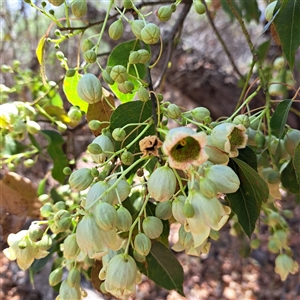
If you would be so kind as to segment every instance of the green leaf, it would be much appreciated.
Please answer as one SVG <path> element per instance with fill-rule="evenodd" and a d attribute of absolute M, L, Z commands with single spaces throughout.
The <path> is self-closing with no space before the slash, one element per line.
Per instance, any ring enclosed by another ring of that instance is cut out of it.
<path fill-rule="evenodd" d="M 289 64 L 291 69 L 293 69 L 295 60 L 295 54 L 297 50 L 300 45 L 300 24 L 299 20 L 300 12 L 300 0 L 285 0 L 281 2 L 281 6 L 278 14 L 274 20 L 275 27 L 282 47 L 283 52 Z"/>
<path fill-rule="evenodd" d="M 112 132 L 116 128 L 121 128 L 131 123 L 139 123 L 143 122 L 148 119 L 152 116 L 152 108 L 151 101 L 144 102 L 140 101 L 135 101 L 122 104 L 115 109 L 111 117 L 110 122 L 110 128 Z M 122 142 L 115 143 L 116 149 L 122 148 L 126 146 L 134 140 L 139 135 L 146 125 L 139 126 L 135 125 L 127 126 L 125 129 L 127 135 L 126 139 Z M 134 145 L 127 150 L 134 153 L 140 152 L 139 141 L 146 136 L 156 134 L 154 125 L 151 125 L 147 131 L 137 140 Z M 138 159 L 138 156 L 135 158 Z"/>
<path fill-rule="evenodd" d="M 47 38 L 45 34 L 44 36 L 42 36 L 40 40 L 36 49 L 36 54 L 38 61 L 41 66 L 43 65 L 43 59 L 45 44 Z"/>
<path fill-rule="evenodd" d="M 63 90 L 65 94 L 67 99 L 72 105 L 77 106 L 83 111 L 86 113 L 88 109 L 88 103 L 82 100 L 79 96 L 77 92 L 77 87 L 79 80 L 81 76 L 80 76 L 77 71 L 76 74 L 72 77 L 65 77 L 64 79 L 63 86 Z"/>
<path fill-rule="evenodd" d="M 52 188 L 50 191 L 50 195 L 53 201 L 53 203 L 58 203 L 56 202 L 64 201 L 63 197 L 59 194 L 55 188 Z"/>
<path fill-rule="evenodd" d="M 160 242 L 153 242 L 151 250 L 149 254 L 146 258 L 146 264 L 137 263 L 138 266 L 141 272 L 145 274 L 148 278 L 152 280 L 157 284 L 169 290 L 176 290 L 180 294 L 184 296 L 183 289 L 183 282 L 184 278 L 183 271 L 182 267 L 172 252 Z"/>
<path fill-rule="evenodd" d="M 300 194 L 300 184 L 299 184 L 295 168 L 294 169 L 293 161 L 290 161 L 289 163 L 283 171 L 282 170 L 281 177 L 281 182 L 284 188 L 289 192 L 293 194 Z"/>
<path fill-rule="evenodd" d="M 255 224 L 259 216 L 261 204 L 267 200 L 269 195 L 268 187 L 264 180 L 260 177 L 256 171 L 246 163 L 236 157 L 230 160 L 229 166 L 235 171 L 238 176 L 240 180 L 240 187 L 238 191 L 234 193 L 230 194 L 226 196 L 234 213 L 238 216 L 238 222 L 250 239 L 251 235 L 255 228 Z"/>
<path fill-rule="evenodd" d="M 41 132 L 46 138 L 49 142 L 49 143 L 47 147 L 47 151 L 51 158 L 52 158 L 54 166 L 52 170 L 52 177 L 61 183 L 65 183 L 64 182 L 66 175 L 64 175 L 63 170 L 67 165 L 68 167 L 68 160 L 65 154 L 62 149 L 62 145 L 64 144 L 64 141 L 62 137 L 58 132 L 49 130 L 42 130 Z"/>
<path fill-rule="evenodd" d="M 128 59 L 131 51 L 138 50 L 142 48 L 141 44 L 135 40 L 131 40 L 133 41 L 124 42 L 116 46 L 112 51 L 108 59 L 108 66 L 122 65 L 127 69 Z M 115 83 L 109 86 L 119 100 L 123 103 L 128 102 L 134 99 L 136 93 L 122 94 L 118 89 L 118 85 L 119 84 Z M 136 68 L 138 72 L 138 75 L 133 65 L 130 65 L 128 73 L 135 77 L 139 77 L 140 79 L 144 79 L 146 75 L 146 68 L 145 64 L 136 64 Z M 134 90 L 138 89 L 140 85 L 138 81 L 135 78 L 129 77 L 129 79 L 134 85 Z M 150 49 L 148 45 L 144 48 L 150 52 Z"/>
<path fill-rule="evenodd" d="M 278 104 L 274 113 L 271 118 L 270 123 L 272 134 L 276 136 L 280 139 L 282 138 L 287 120 L 289 111 L 292 104 L 292 100 L 284 100 Z"/>
<path fill-rule="evenodd" d="M 238 158 L 246 163 L 256 171 L 257 171 L 257 158 L 255 152 L 249 147 L 247 146 L 243 149 L 239 149 L 239 154 Z"/>
<path fill-rule="evenodd" d="M 37 195 L 39 196 L 45 193 L 46 189 L 47 178 L 44 178 L 40 180 L 37 188 Z"/>
<path fill-rule="evenodd" d="M 297 179 L 297 181 L 300 187 L 300 142 L 296 148 L 295 148 L 293 160 L 293 165 L 295 170 L 295 174 Z"/>
<path fill-rule="evenodd" d="M 265 61 L 267 55 L 270 47 L 271 40 L 268 40 L 264 42 L 257 47 L 257 52 L 259 60 L 261 64 Z"/>
<path fill-rule="evenodd" d="M 8 135 L 5 136 L 4 149 L 1 150 L 1 155 L 5 156 L 3 157 L 7 157 L 20 153 L 25 152 L 26 149 L 28 149 L 28 146 L 21 143 L 13 139 Z"/>

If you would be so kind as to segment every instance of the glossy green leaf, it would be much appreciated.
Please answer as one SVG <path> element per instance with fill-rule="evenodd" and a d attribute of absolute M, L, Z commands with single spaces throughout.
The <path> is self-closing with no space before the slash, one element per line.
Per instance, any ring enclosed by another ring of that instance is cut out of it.
<path fill-rule="evenodd" d="M 295 170 L 295 174 L 297 179 L 297 181 L 300 187 L 300 142 L 296 148 L 295 148 L 293 161 L 293 165 Z"/>
<path fill-rule="evenodd" d="M 274 113 L 271 118 L 270 123 L 272 134 L 276 136 L 280 139 L 283 137 L 284 130 L 287 120 L 289 111 L 292 104 L 292 100 L 284 100 L 278 104 Z"/>
<path fill-rule="evenodd" d="M 239 224 L 241 225 L 246 234 L 250 237 L 255 228 L 255 224 L 259 216 L 262 202 L 264 202 L 268 199 L 269 193 L 268 187 L 264 180 L 260 177 L 256 171 L 246 163 L 241 160 L 237 158 L 233 158 L 228 165 L 236 172 L 240 180 L 240 187 L 238 191 L 234 193 L 226 195 L 226 197 L 230 204 L 232 211 L 237 215 Z"/>
<path fill-rule="evenodd" d="M 133 41 L 124 42 L 116 46 L 112 51 L 108 59 L 108 66 L 122 65 L 127 69 L 128 59 L 131 51 L 138 50 L 142 48 L 141 44 L 135 40 L 131 40 Z M 118 89 L 118 85 L 119 84 L 115 83 L 109 86 L 119 100 L 123 103 L 133 100 L 135 96 L 135 93 L 123 94 Z M 139 77 L 140 79 L 144 79 L 146 75 L 146 66 L 143 64 L 136 64 L 136 68 L 138 72 L 138 75 L 133 65 L 130 66 L 128 73 L 135 77 Z M 134 85 L 134 89 L 137 90 L 139 86 L 139 82 L 133 77 L 129 77 L 129 81 L 131 81 Z M 150 49 L 148 45 L 146 45 L 146 49 L 150 52 Z"/>
<path fill-rule="evenodd" d="M 81 76 L 77 73 L 72 77 L 65 77 L 64 79 L 63 86 L 63 90 L 65 94 L 67 99 L 72 105 L 77 106 L 82 110 L 82 111 L 87 112 L 88 108 L 88 103 L 82 100 L 79 96 L 77 92 L 77 88 L 78 82 Z"/>
<path fill-rule="evenodd" d="M 294 167 L 293 161 L 290 161 L 289 163 L 282 172 L 281 175 L 281 182 L 284 188 L 289 192 L 293 194 L 300 194 L 300 184 L 299 184 L 295 168 Z M 299 176 L 299 171 L 298 174 Z"/>
<path fill-rule="evenodd" d="M 143 273 L 157 284 L 169 290 L 175 290 L 180 294 L 184 296 L 183 289 L 183 284 L 184 276 L 182 267 L 172 252 L 160 242 L 153 242 L 151 250 L 149 254 L 146 258 L 146 264 L 137 263 L 140 270 Z"/>
<path fill-rule="evenodd" d="M 49 143 L 47 147 L 47 151 L 53 161 L 52 177 L 56 180 L 61 183 L 65 183 L 64 182 L 66 175 L 64 175 L 63 170 L 67 165 L 68 167 L 68 160 L 64 152 L 63 151 L 62 146 L 64 143 L 64 141 L 62 137 L 58 132 L 49 130 L 42 130 L 41 133 L 45 136 Z"/>
<path fill-rule="evenodd" d="M 300 23 L 299 19 L 300 13 L 300 0 L 282 0 L 280 9 L 277 16 L 274 20 L 275 27 L 282 47 L 282 49 L 289 64 L 291 69 L 293 69 L 295 60 L 295 54 L 297 50 L 300 45 Z"/>
<path fill-rule="evenodd" d="M 248 146 L 243 149 L 239 149 L 239 154 L 238 158 L 246 163 L 256 171 L 257 171 L 257 158 L 255 152 Z"/>

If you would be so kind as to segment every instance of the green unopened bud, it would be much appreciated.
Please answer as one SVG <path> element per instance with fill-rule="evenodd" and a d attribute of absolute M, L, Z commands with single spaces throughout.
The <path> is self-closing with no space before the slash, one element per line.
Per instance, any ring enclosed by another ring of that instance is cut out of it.
<path fill-rule="evenodd" d="M 92 130 L 98 130 L 101 126 L 101 122 L 97 120 L 91 120 L 88 124 L 89 128 Z"/>
<path fill-rule="evenodd" d="M 159 202 L 163 202 L 169 200 L 174 195 L 176 188 L 176 178 L 174 173 L 172 169 L 166 165 L 165 166 L 157 168 L 151 175 L 147 183 L 150 196 Z"/>
<path fill-rule="evenodd" d="M 123 24 L 122 19 L 119 19 L 111 24 L 108 31 L 110 39 L 117 40 L 121 38 L 123 34 L 124 30 L 124 28 Z"/>
<path fill-rule="evenodd" d="M 86 62 L 88 63 L 92 63 L 96 62 L 97 58 L 97 55 L 95 51 L 93 50 L 89 50 L 85 52 L 83 56 Z"/>
<path fill-rule="evenodd" d="M 130 23 L 131 29 L 134 35 L 139 39 L 141 39 L 141 32 L 142 30 L 145 26 L 145 24 L 143 20 L 135 20 Z"/>
<path fill-rule="evenodd" d="M 140 86 L 137 93 L 139 99 L 144 102 L 149 100 L 149 92 L 145 87 L 141 86 Z"/>
<path fill-rule="evenodd" d="M 76 74 L 76 70 L 75 69 L 71 69 L 71 68 L 67 70 L 66 73 L 66 77 L 72 77 Z"/>
<path fill-rule="evenodd" d="M 89 50 L 90 50 L 95 46 L 93 42 L 91 40 L 87 39 L 85 40 L 84 40 L 81 46 L 81 49 L 83 53 L 84 53 Z"/>
<path fill-rule="evenodd" d="M 140 63 L 143 64 L 148 63 L 151 57 L 151 55 L 147 50 L 143 49 L 139 49 L 138 51 L 140 55 Z"/>
<path fill-rule="evenodd" d="M 94 179 L 94 178 L 91 174 L 91 169 L 87 168 L 83 168 L 73 172 L 69 178 L 69 183 L 72 188 L 79 191 L 85 190 L 86 188 L 90 186 Z"/>
<path fill-rule="evenodd" d="M 42 250 L 48 250 L 52 245 L 52 239 L 49 235 L 45 234 L 45 236 L 44 234 L 42 238 L 37 244 L 39 249 Z"/>
<path fill-rule="evenodd" d="M 39 241 L 41 239 L 43 235 L 45 230 L 44 226 L 42 226 L 37 223 L 32 223 L 29 228 L 28 231 L 29 236 L 32 241 L 35 242 Z"/>
<path fill-rule="evenodd" d="M 200 2 L 202 1 L 199 0 L 194 0 L 194 6 L 197 13 L 201 15 L 205 13 L 206 12 L 206 8 L 204 4 Z"/>
<path fill-rule="evenodd" d="M 140 255 L 147 256 L 149 253 L 151 249 L 151 241 L 147 235 L 143 233 L 138 233 L 135 238 L 134 241 L 134 248 Z"/>
<path fill-rule="evenodd" d="M 129 231 L 132 224 L 132 217 L 129 211 L 123 206 L 121 206 L 117 211 L 117 217 L 118 217 L 116 225 L 119 230 L 125 232 Z"/>
<path fill-rule="evenodd" d="M 86 102 L 90 104 L 93 104 L 99 102 L 102 98 L 102 86 L 100 81 L 99 80 L 95 75 L 90 73 L 86 73 L 79 79 L 77 87 L 77 92 L 80 98 Z"/>
<path fill-rule="evenodd" d="M 265 17 L 268 22 L 273 18 L 273 15 L 275 7 L 276 7 L 277 1 L 272 1 L 274 2 L 269 3 L 266 8 L 265 11 Z"/>
<path fill-rule="evenodd" d="M 157 12 L 157 16 L 160 21 L 164 22 L 168 21 L 171 17 L 173 12 L 172 8 L 169 6 L 161 6 L 158 10 Z"/>
<path fill-rule="evenodd" d="M 207 198 L 212 198 L 216 197 L 217 193 L 218 192 L 216 187 L 213 181 L 209 179 L 202 177 L 201 176 L 199 183 L 200 190 L 201 194 Z"/>
<path fill-rule="evenodd" d="M 191 112 L 193 118 L 198 122 L 203 122 L 205 117 L 206 117 L 210 116 L 210 112 L 207 108 L 203 107 L 198 107 L 194 109 Z"/>
<path fill-rule="evenodd" d="M 56 202 L 53 206 L 53 211 L 55 212 L 59 212 L 57 211 L 64 210 L 65 212 L 66 206 L 65 201 L 60 201 Z"/>
<path fill-rule="evenodd" d="M 128 75 L 127 71 L 125 67 L 121 65 L 117 65 L 113 67 L 110 73 L 111 78 L 118 83 L 123 83 L 127 80 L 128 76 Z"/>
<path fill-rule="evenodd" d="M 172 203 L 171 201 L 168 201 L 164 202 L 159 202 L 156 207 L 155 210 L 155 216 L 159 218 L 159 219 L 166 220 L 170 219 L 172 216 Z"/>
<path fill-rule="evenodd" d="M 112 133 L 112 137 L 117 141 L 123 141 L 125 139 L 126 135 L 126 131 L 122 128 L 115 128 Z"/>
<path fill-rule="evenodd" d="M 31 159 L 26 159 L 23 163 L 26 168 L 30 168 L 34 166 L 36 162 L 35 160 Z"/>
<path fill-rule="evenodd" d="M 36 122 L 31 120 L 27 120 L 26 125 L 27 130 L 29 133 L 33 135 L 39 132 L 41 129 L 40 125 Z"/>
<path fill-rule="evenodd" d="M 264 147 L 265 143 L 265 138 L 261 131 L 257 131 L 257 133 L 255 135 L 255 142 L 258 149 L 262 149 Z"/>
<path fill-rule="evenodd" d="M 105 162 L 107 158 L 109 158 L 113 155 L 114 149 L 114 145 L 110 138 L 107 136 L 103 134 L 100 135 L 94 139 L 92 143 L 98 144 L 101 148 L 103 151 L 103 153 L 99 154 L 91 154 L 92 159 L 96 162 L 99 163 L 103 163 Z"/>
<path fill-rule="evenodd" d="M 72 169 L 69 167 L 65 167 L 63 170 L 63 174 L 66 175 L 70 175 L 72 173 Z"/>
<path fill-rule="evenodd" d="M 68 116 L 72 122 L 77 123 L 81 120 L 82 116 L 81 110 L 77 107 L 71 107 L 68 113 Z"/>
<path fill-rule="evenodd" d="M 50 204 L 47 204 L 43 205 L 40 209 L 40 213 L 42 217 L 47 218 L 50 216 L 53 211 L 52 206 Z"/>
<path fill-rule="evenodd" d="M 117 223 L 118 215 L 114 207 L 107 203 L 101 202 L 96 205 L 94 210 L 95 220 L 98 226 L 104 230 L 107 231 L 115 229 Z"/>
<path fill-rule="evenodd" d="M 81 292 L 79 286 L 77 287 L 70 287 L 66 280 L 64 280 L 60 286 L 59 293 L 60 300 L 66 300 L 64 299 L 74 300 L 78 300 L 82 299 L 81 294 Z"/>
<path fill-rule="evenodd" d="M 50 273 L 49 278 L 49 282 L 50 286 L 55 286 L 60 283 L 62 279 L 63 269 L 64 268 L 58 268 L 54 270 Z"/>
<path fill-rule="evenodd" d="M 132 51 L 129 56 L 128 62 L 131 64 L 136 64 L 140 63 L 141 56 L 140 55 L 138 51 Z"/>
<path fill-rule="evenodd" d="M 59 51 L 57 52 L 56 53 L 56 58 L 61 61 L 64 60 L 65 57 L 63 52 Z"/>
<path fill-rule="evenodd" d="M 131 9 L 133 6 L 132 5 L 132 1 L 130 0 L 124 0 L 123 3 L 123 7 L 127 9 Z"/>
<path fill-rule="evenodd" d="M 133 251 L 133 255 L 134 259 L 138 262 L 141 262 L 142 263 L 146 261 L 146 257 L 142 255 L 135 250 Z"/>
<path fill-rule="evenodd" d="M 158 42 L 160 38 L 160 30 L 158 26 L 153 23 L 148 23 L 141 31 L 141 38 L 145 44 L 154 44 Z"/>
<path fill-rule="evenodd" d="M 64 240 L 63 246 L 64 244 L 63 251 L 64 255 L 62 256 L 67 259 L 71 259 L 75 258 L 79 251 L 79 248 L 76 239 L 76 235 L 75 233 L 70 235 Z"/>
<path fill-rule="evenodd" d="M 163 225 L 162 221 L 158 218 L 153 216 L 149 216 L 145 218 L 142 223 L 142 227 L 145 234 L 151 239 L 155 239 L 159 237 L 162 234 L 163 230 Z"/>
<path fill-rule="evenodd" d="M 92 143 L 88 145 L 87 150 L 90 152 L 88 153 L 95 154 L 99 154 L 103 153 L 103 151 L 100 145 L 99 145 L 95 143 Z"/>
<path fill-rule="evenodd" d="M 75 268 L 73 268 L 73 270 L 72 268 L 68 274 L 67 278 L 67 282 L 70 287 L 78 287 L 80 284 L 81 275 L 80 277 L 80 271 Z"/>
<path fill-rule="evenodd" d="M 185 203 L 186 197 L 184 196 L 179 196 L 175 198 L 175 199 L 172 203 L 172 213 L 177 222 L 184 224 L 186 219 L 183 213 L 183 208 Z"/>
<path fill-rule="evenodd" d="M 114 81 L 106 70 L 105 69 L 102 73 L 102 77 L 105 82 L 110 85 L 114 84 Z"/>
<path fill-rule="evenodd" d="M 122 83 L 117 84 L 119 85 L 118 86 L 119 91 L 125 94 L 130 93 L 134 90 L 134 84 L 130 81 L 126 81 Z"/>
<path fill-rule="evenodd" d="M 287 132 L 284 138 L 284 147 L 286 151 L 289 155 L 294 156 L 295 149 L 298 144 L 300 143 L 300 131 L 296 129 L 292 129 Z"/>
<path fill-rule="evenodd" d="M 121 158 L 121 160 L 122 164 L 130 166 L 128 165 L 131 165 L 134 161 L 134 155 L 130 152 L 126 150 L 122 153 Z"/>
<path fill-rule="evenodd" d="M 171 104 L 167 107 L 167 111 L 168 117 L 170 117 L 172 119 L 178 119 L 181 115 L 181 111 L 179 107 L 175 104 L 171 103 L 173 104 Z"/>
<path fill-rule="evenodd" d="M 75 0 L 72 4 L 71 6 L 71 10 L 74 16 L 76 16 L 78 18 L 82 18 L 87 12 L 87 5 L 86 0 Z"/>
<path fill-rule="evenodd" d="M 64 2 L 64 0 L 48 0 L 51 4 L 55 6 L 59 6 L 63 4 Z"/>
<path fill-rule="evenodd" d="M 245 128 L 248 128 L 250 125 L 250 121 L 248 116 L 243 114 L 236 116 L 233 120 L 233 124 L 240 125 L 238 124 L 242 124 Z"/>

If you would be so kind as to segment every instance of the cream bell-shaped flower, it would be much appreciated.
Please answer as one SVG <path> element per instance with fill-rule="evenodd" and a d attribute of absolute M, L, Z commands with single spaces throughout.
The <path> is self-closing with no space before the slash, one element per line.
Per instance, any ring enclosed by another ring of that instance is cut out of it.
<path fill-rule="evenodd" d="M 99 259 L 109 251 L 109 249 L 117 250 L 121 248 L 122 244 L 122 240 L 120 238 L 117 234 L 115 230 L 105 231 L 98 226 L 92 213 L 84 216 L 80 221 L 77 227 L 76 236 L 76 240 L 79 247 L 81 251 L 91 259 Z"/>
<path fill-rule="evenodd" d="M 172 128 L 167 134 L 164 142 L 162 147 L 163 152 L 168 156 L 168 160 L 170 167 L 177 169 L 184 170 L 188 169 L 191 165 L 197 166 L 201 164 L 207 160 L 208 156 L 204 149 L 206 142 L 206 134 L 203 132 L 197 132 L 190 128 L 186 127 Z"/>
<path fill-rule="evenodd" d="M 123 299 L 128 299 L 128 296 L 136 291 L 136 284 L 138 280 L 138 271 L 137 266 L 134 260 L 130 255 L 124 254 L 118 254 L 111 259 L 108 264 L 106 272 L 105 289 L 110 293 L 118 298 Z"/>
<path fill-rule="evenodd" d="M 10 247 L 3 250 L 4 255 L 10 260 L 16 260 L 19 267 L 23 270 L 25 270 L 29 268 L 35 259 L 44 258 L 49 252 L 44 250 L 40 250 L 38 246 L 29 238 L 27 230 L 23 230 L 15 234 L 10 234 L 8 237 L 7 242 Z"/>
<path fill-rule="evenodd" d="M 241 124 L 237 125 L 232 123 L 222 123 L 213 128 L 211 135 L 211 140 L 214 145 L 222 151 L 228 153 L 229 157 L 237 157 L 239 153 L 238 154 L 238 149 L 244 148 L 247 144 L 248 137 L 246 133 L 246 128 Z"/>
<path fill-rule="evenodd" d="M 298 271 L 298 263 L 291 258 L 291 257 L 284 253 L 278 255 L 275 260 L 275 272 L 280 275 L 282 281 L 285 281 L 289 273 L 294 274 Z"/>
<path fill-rule="evenodd" d="M 195 213 L 192 218 L 187 218 L 183 228 L 188 232 L 191 232 L 194 242 L 194 248 L 201 246 L 206 240 L 209 236 L 211 228 L 217 231 L 221 229 L 228 219 L 231 211 L 230 207 L 226 206 L 223 206 L 217 198 L 213 198 L 209 199 L 205 197 L 198 191 L 194 190 L 190 190 L 187 200 L 194 208 Z"/>

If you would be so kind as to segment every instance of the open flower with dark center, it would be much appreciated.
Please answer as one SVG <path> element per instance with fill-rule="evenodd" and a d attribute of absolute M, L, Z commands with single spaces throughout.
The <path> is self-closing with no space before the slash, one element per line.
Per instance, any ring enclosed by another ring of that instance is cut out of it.
<path fill-rule="evenodd" d="M 197 166 L 201 164 L 207 160 L 208 156 L 205 151 L 204 148 L 206 144 L 206 134 L 203 132 L 196 132 L 192 129 L 187 127 L 178 127 L 170 130 L 167 135 L 164 142 L 162 147 L 163 151 L 168 157 L 170 167 L 182 170 L 186 170 L 192 165 Z"/>
<path fill-rule="evenodd" d="M 237 149 L 245 148 L 247 144 L 248 138 L 247 134 L 245 134 L 246 128 L 242 124 L 236 125 L 232 123 L 222 123 L 213 128 L 211 135 L 211 140 L 214 145 L 222 151 L 228 153 L 229 157 L 237 157 L 239 153 Z"/>

